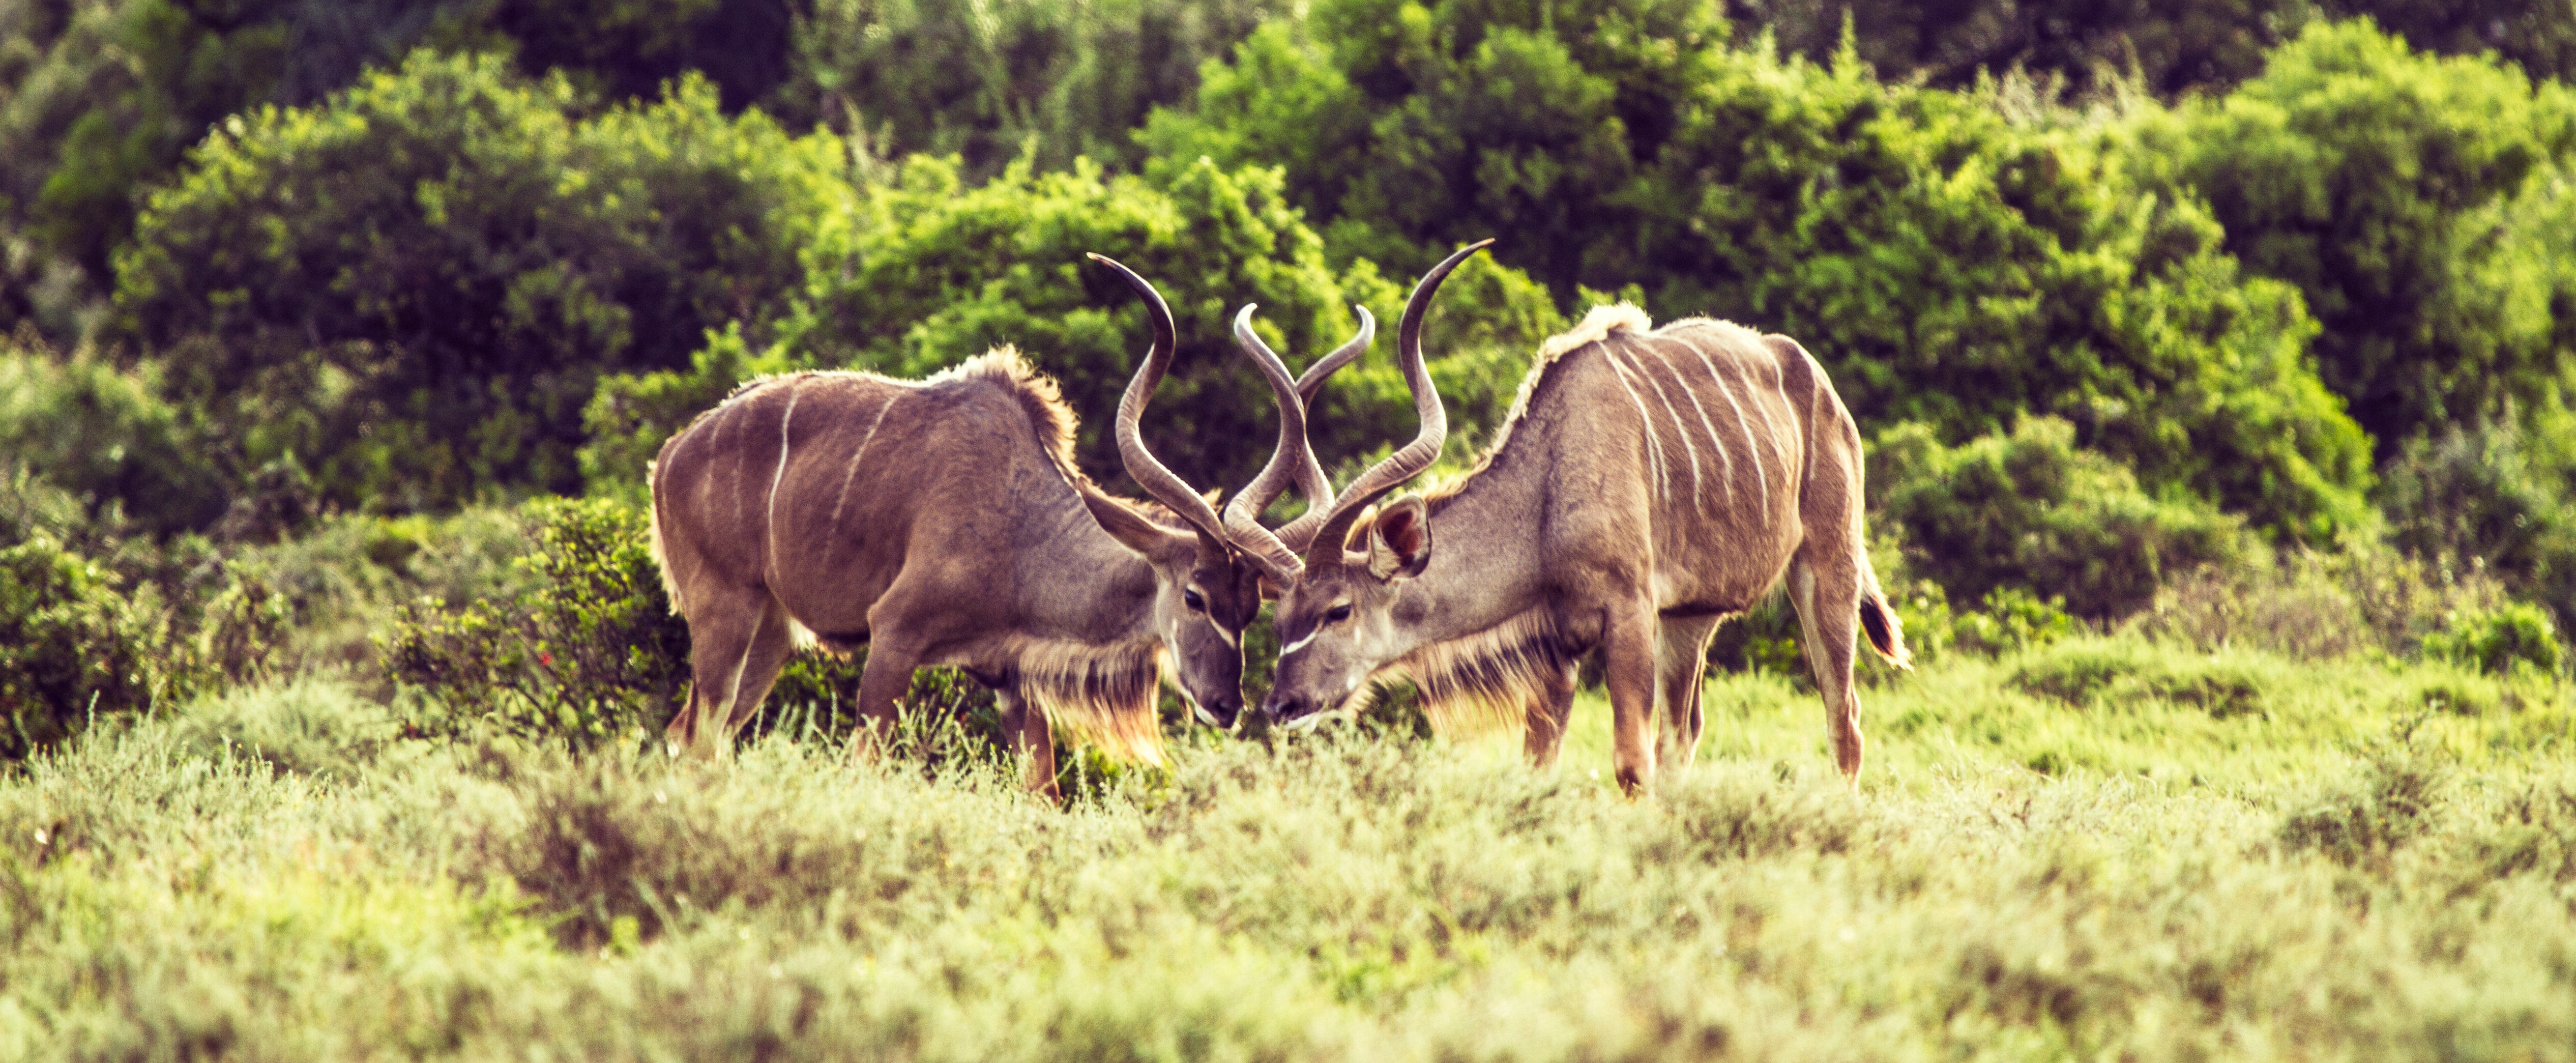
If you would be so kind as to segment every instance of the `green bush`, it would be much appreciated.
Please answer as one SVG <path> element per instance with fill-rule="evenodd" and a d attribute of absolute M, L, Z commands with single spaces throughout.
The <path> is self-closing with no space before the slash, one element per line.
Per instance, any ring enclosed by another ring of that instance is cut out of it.
<path fill-rule="evenodd" d="M 428 599 L 455 609 L 477 600 L 512 601 L 531 578 L 511 562 L 530 551 L 531 535 L 518 513 L 496 507 L 472 507 L 442 518 L 419 515 L 395 518 L 342 513 L 324 518 L 300 536 L 272 543 L 232 545 L 207 581 L 208 592 L 195 633 L 197 651 L 206 666 L 238 682 L 263 676 L 287 676 L 322 669 L 347 669 L 363 675 L 380 671 L 378 639 L 404 606 Z"/>
<path fill-rule="evenodd" d="M 2444 630 L 2426 636 L 2422 647 L 2426 656 L 2456 661 L 2491 674 L 2507 674 L 2524 665 L 2549 675 L 2557 673 L 2564 658 L 2564 647 L 2547 611 L 2530 603 L 2510 602 L 2491 610 L 2462 611 L 2453 615 Z"/>
<path fill-rule="evenodd" d="M 2260 658 L 2233 654 L 2192 655 L 2137 641 L 2074 638 L 2023 656 L 2006 681 L 2012 688 L 2079 708 L 2098 709 L 2129 706 L 2144 698 L 2193 708 L 2220 720 L 2240 716 L 2265 716 L 2278 696 L 2279 669 Z"/>
<path fill-rule="evenodd" d="M 0 711 L 8 725 L 0 733 L 0 759 L 16 761 L 61 743 L 100 718 L 145 711 L 159 701 L 185 692 L 185 664 L 166 657 L 164 633 L 146 601 L 138 604 L 117 591 L 103 567 L 39 534 L 0 548 Z"/>
<path fill-rule="evenodd" d="M 2516 596 L 2552 604 L 2561 623 L 2576 617 L 2576 505 L 2569 502 L 2576 481 L 2576 421 L 2561 413 L 2530 429 L 2507 421 L 2447 431 L 2436 437 L 2413 439 L 2386 468 L 2382 504 L 2389 517 L 2392 544 L 2457 571 L 2476 571 L 2491 576 Z"/>
<path fill-rule="evenodd" d="M 2576 312 L 2576 302 L 2553 305 L 2554 277 L 2569 257 L 2564 230 L 2517 214 L 2528 191 L 2576 155 L 2576 92 L 2555 81 L 2535 81 L 2490 57 L 2440 59 L 2420 54 L 2366 22 L 2314 25 L 2270 56 L 2263 74 L 2226 96 L 2193 101 L 2173 112 L 2141 112 L 2124 154 L 2150 187 L 2170 187 L 2203 198 L 2224 230 L 2224 245 L 2250 272 L 2295 284 L 2322 330 L 2313 348 L 2318 371 L 2387 456 L 2418 432 L 2499 415 L 2505 400 L 2532 401 L 2554 390 L 2564 352 L 2552 341 L 2558 316 Z"/>
<path fill-rule="evenodd" d="M 266 109 L 234 118 L 197 148 L 176 184 L 151 194 L 133 242 L 117 258 L 122 333 L 166 353 L 174 396 L 201 406 L 244 470 L 293 452 L 310 468 L 327 502 L 397 512 L 464 501 L 497 489 L 577 487 L 582 410 L 602 372 L 682 366 L 708 329 L 733 320 L 760 322 L 780 314 L 804 272 L 799 257 L 818 231 L 848 218 L 847 154 L 829 137 L 792 138 L 759 114 L 726 119 L 706 82 L 683 79 L 663 101 L 584 116 L 581 98 L 563 81 L 521 82 L 497 59 L 422 54 L 312 108 Z"/>
<path fill-rule="evenodd" d="M 1837 3 L 1820 0 L 1727 0 L 1729 16 L 1774 35 L 1782 48 L 1820 61 L 1840 48 L 1846 23 L 1859 56 L 1889 80 L 1921 79 L 1936 86 L 1962 89 L 1983 77 L 2022 73 L 2065 83 L 2069 91 L 2088 95 L 2126 90 L 2130 80 L 2166 99 L 2190 91 L 2218 92 L 2261 72 L 2265 55 L 2307 26 L 2328 18 L 2371 17 L 2418 48 L 2461 56 L 2495 51 L 2538 77 L 2576 74 L 2576 9 L 2548 0 L 2470 0 L 2427 4 L 2418 0 L 2168 0 L 2103 3 L 2098 0 L 1978 0 L 1930 5 L 1900 0 Z"/>
<path fill-rule="evenodd" d="M 2065 611 L 2063 599 L 2054 595 L 2044 601 L 2025 588 L 2005 585 L 1988 590 L 1976 610 L 1961 614 L 1952 623 L 1948 641 L 1961 649 L 1996 656 L 2043 647 L 2075 632 L 2074 619 Z"/>
<path fill-rule="evenodd" d="M 823 0 L 802 6 L 793 34 L 792 76 L 766 102 L 793 128 L 825 123 L 849 129 L 885 158 L 920 153 L 960 156 L 969 174 L 988 177 L 1024 154 L 1049 169 L 1069 168 L 1078 156 L 1131 166 L 1142 158 L 1130 134 L 1154 106 L 1182 101 L 1197 85 L 1200 67 L 1280 10 L 1264 0 L 916 0 L 906 3 Z"/>
<path fill-rule="evenodd" d="M 1159 110 L 1144 135 L 1162 160 L 1285 165 L 1287 198 L 1324 229 L 1332 253 L 1413 269 L 1457 242 L 1495 234 L 1499 260 L 1526 270 L 1562 301 L 1636 285 L 1661 317 L 1713 312 L 1794 336 L 1826 364 L 1842 396 L 1866 424 L 1921 419 L 1953 443 L 2004 427 L 2023 414 L 2054 414 L 2157 490 L 2181 486 L 2247 515 L 2254 525 L 2315 542 L 2367 521 L 2368 444 L 2303 360 L 2311 323 L 2290 286 L 2241 274 L 2209 212 L 2187 197 L 2145 194 L 2127 175 L 2127 157 L 2091 131 L 2017 128 L 1981 99 L 1877 82 L 1856 60 L 1823 68 L 1754 48 L 1729 50 L 1715 7 L 1692 0 L 1559 0 L 1505 7 L 1463 0 L 1324 0 L 1304 22 L 1266 25 L 1207 76 L 1191 111 Z"/>
<path fill-rule="evenodd" d="M 2200 567 L 2234 562 L 2246 549 L 2237 521 L 2195 498 L 2156 499 L 2141 491 L 2129 470 L 2075 444 L 2071 424 L 2035 416 L 2021 421 L 2009 435 L 1991 435 L 1959 447 L 1944 447 L 1924 425 L 1900 425 L 1879 435 L 1868 481 L 1882 519 L 1902 536 L 1909 569 L 1942 585 L 1954 599 L 1982 599 L 2000 587 L 2017 587 L 2064 602 L 2064 610 L 2095 621 L 2122 617 L 2147 607 L 2164 581 Z"/>
<path fill-rule="evenodd" d="M 0 340 L 0 451 L 41 477 L 81 497 L 93 520 L 113 505 L 140 531 L 157 535 L 206 527 L 224 512 L 226 500 L 221 479 L 188 429 L 183 413 L 161 397 L 158 377 L 150 366 L 124 373 L 87 355 L 59 361 L 21 335 L 16 342 Z"/>
<path fill-rule="evenodd" d="M 425 690 L 447 705 L 449 716 L 430 725 L 451 732 L 486 724 L 510 733 L 578 746 L 637 741 L 666 724 L 674 711 L 687 670 L 687 624 L 672 612 L 649 547 L 645 514 L 611 500 L 539 500 L 526 511 L 536 546 L 514 562 L 527 582 L 519 594 L 507 599 L 479 599 L 454 606 L 428 599 L 404 608 L 382 643 L 389 678 Z"/>

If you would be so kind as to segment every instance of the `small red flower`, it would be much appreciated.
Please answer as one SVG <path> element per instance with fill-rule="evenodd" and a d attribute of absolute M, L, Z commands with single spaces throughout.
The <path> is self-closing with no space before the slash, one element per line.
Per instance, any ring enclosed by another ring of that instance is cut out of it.
<path fill-rule="evenodd" d="M 541 665 L 551 665 L 553 661 L 551 653 L 541 652 L 538 659 Z"/>

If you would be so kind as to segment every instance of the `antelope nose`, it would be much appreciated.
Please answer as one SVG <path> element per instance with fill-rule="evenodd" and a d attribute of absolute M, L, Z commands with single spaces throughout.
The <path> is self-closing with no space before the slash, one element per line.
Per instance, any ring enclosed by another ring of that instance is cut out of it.
<path fill-rule="evenodd" d="M 1263 710 L 1265 714 L 1272 723 L 1283 723 L 1306 713 L 1306 702 L 1304 698 L 1294 695 L 1284 695 L 1274 691 L 1264 703 Z"/>
<path fill-rule="evenodd" d="M 1243 705 L 1240 695 L 1219 698 L 1208 706 L 1209 721 L 1210 725 L 1220 729 L 1226 729 L 1234 726 L 1240 715 Z"/>

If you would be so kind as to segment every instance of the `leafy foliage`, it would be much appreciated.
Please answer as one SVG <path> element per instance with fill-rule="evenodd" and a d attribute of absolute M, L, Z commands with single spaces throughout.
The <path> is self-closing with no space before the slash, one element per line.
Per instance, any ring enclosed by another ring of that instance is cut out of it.
<path fill-rule="evenodd" d="M 199 447 L 180 411 L 162 397 L 160 382 L 150 368 L 124 373 L 92 356 L 60 360 L 22 334 L 19 343 L 0 342 L 0 452 L 34 473 L 80 497 L 94 521 L 113 505 L 142 532 L 164 534 L 205 526 L 223 511 L 227 501 L 222 480 Z"/>
<path fill-rule="evenodd" d="M 602 371 L 678 364 L 709 327 L 774 314 L 800 274 L 798 250 L 849 196 L 838 149 L 826 138 L 791 139 L 761 116 L 725 119 L 705 82 L 684 81 L 662 102 L 581 118 L 564 82 L 521 83 L 496 60 L 422 55 L 314 108 L 261 110 L 206 141 L 180 184 L 153 195 L 133 245 L 120 255 L 118 303 L 129 336 L 168 352 L 173 392 L 204 407 L 249 467 L 292 450 L 306 461 L 330 501 L 397 511 L 452 503 L 494 489 L 574 487 L 581 411 Z"/>
<path fill-rule="evenodd" d="M 159 698 L 182 694 L 187 677 L 157 652 L 163 633 L 147 605 L 128 600 L 100 565 L 40 534 L 0 547 L 0 714 L 7 726 L 0 734 L 0 759 L 16 761 L 65 741 L 98 719 L 143 711 Z"/>
<path fill-rule="evenodd" d="M 669 607 L 649 545 L 643 514 L 607 499 L 534 502 L 529 514 L 537 539 L 535 550 L 515 561 L 529 579 L 525 590 L 509 601 L 477 600 L 453 608 L 427 601 L 408 610 L 384 641 L 388 676 L 439 695 L 459 717 L 440 725 L 461 728 L 484 722 L 508 732 L 581 746 L 634 740 L 669 721 L 686 672 L 687 626 Z"/>
<path fill-rule="evenodd" d="M 1924 420 L 1952 443 L 2006 426 L 2023 413 L 2057 415 L 2077 425 L 2085 444 L 2130 464 L 2153 487 L 2186 486 L 2286 536 L 2319 541 L 2366 522 L 2367 444 L 2301 359 L 2310 324 L 2289 287 L 2241 275 L 2208 211 L 2184 198 L 2141 195 L 2097 134 L 2019 128 L 1970 97 L 1878 82 L 1852 60 L 1824 68 L 1754 50 L 1727 50 L 1712 7 L 1684 0 L 1562 0 L 1505 9 L 1458 0 L 1424 7 L 1396 0 L 1330 0 L 1304 23 L 1266 25 L 1207 77 L 1192 112 L 1159 110 L 1144 134 L 1160 158 L 1286 163 L 1288 199 L 1320 221 L 1334 254 L 1410 266 L 1459 241 L 1500 234 L 1496 253 L 1568 300 L 1581 290 L 1639 288 L 1662 316 L 1711 311 L 1796 336 L 1829 367 L 1844 398 L 1865 421 Z"/>
<path fill-rule="evenodd" d="M 2507 674 L 2525 664 L 2545 674 L 2556 674 L 2564 658 L 2564 647 L 2547 611 L 2528 603 L 2510 602 L 2491 610 L 2464 611 L 2453 615 L 2444 630 L 2426 637 L 2422 647 L 2427 656 L 2451 659 L 2492 674 Z"/>
<path fill-rule="evenodd" d="M 2556 341 L 2559 317 L 2576 311 L 2563 297 L 2565 235 L 2531 215 L 2527 192 L 2576 155 L 2576 94 L 2558 82 L 2535 82 L 2490 58 L 2433 59 L 2365 23 L 2317 24 L 2271 56 L 2263 74 L 2229 95 L 2142 118 L 2130 164 L 2202 196 L 2224 231 L 2224 245 L 2251 272 L 2295 284 L 2322 329 L 2314 348 L 2318 370 L 2387 457 L 2414 434 L 2495 417 L 2508 399 L 2529 403 L 2553 391 L 2565 351 Z"/>
<path fill-rule="evenodd" d="M 1194 89 L 1202 65 L 1282 9 L 1268 0 L 908 0 L 817 0 L 799 14 L 794 28 L 792 72 L 768 102 L 791 127 L 824 122 L 857 134 L 878 156 L 956 155 L 969 175 L 989 178 L 1013 160 L 1027 158 L 1048 169 L 1068 168 L 1077 157 L 1133 166 L 1142 156 L 1129 134 L 1154 106 L 1180 102 Z"/>
<path fill-rule="evenodd" d="M 2065 83 L 2076 92 L 2103 91 L 2130 77 L 2164 97 L 2195 90 L 2222 90 L 2259 73 L 2266 53 L 2321 20 L 2370 17 L 2417 48 L 2460 56 L 2496 51 L 2537 77 L 2576 74 L 2576 11 L 2549 0 L 2471 0 L 2428 4 L 2419 0 L 2026 0 L 1925 4 L 1870 0 L 1844 4 L 1817 0 L 1728 0 L 1728 16 L 1773 34 L 1781 48 L 1819 60 L 1841 48 L 1847 17 L 1858 56 L 1890 79 L 1920 78 L 1940 87 L 1963 88 L 1983 77 L 2025 72 Z"/>
<path fill-rule="evenodd" d="M 1870 483 L 1884 518 L 1900 531 L 1913 570 L 1938 582 L 1955 598 L 1981 599 L 1999 587 L 2014 586 L 2063 600 L 2067 610 L 2080 617 L 2109 620 L 2148 606 L 2164 579 L 2202 566 L 2228 563 L 2244 549 L 2238 524 L 2195 498 L 2159 499 L 2142 492 L 2127 469 L 2074 445 L 2072 427 L 2062 421 L 2030 417 L 2007 435 L 1988 436 L 1957 448 L 1944 447 L 1921 425 L 1900 425 L 1879 436 Z"/>

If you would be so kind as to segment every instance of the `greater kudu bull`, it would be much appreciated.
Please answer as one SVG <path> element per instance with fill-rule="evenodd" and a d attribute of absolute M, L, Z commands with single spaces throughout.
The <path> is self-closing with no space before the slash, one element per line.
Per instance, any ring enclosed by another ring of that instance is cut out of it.
<path fill-rule="evenodd" d="M 1553 762 L 1574 691 L 1576 658 L 1598 646 L 1613 707 L 1617 780 L 1631 792 L 1651 781 L 1658 753 L 1648 740 L 1659 701 L 1663 756 L 1688 763 L 1701 732 L 1700 686 L 1707 642 L 1720 620 L 1744 611 L 1787 577 L 1841 770 L 1856 779 L 1863 749 L 1852 677 L 1858 627 L 1890 662 L 1909 666 L 1900 628 L 1863 549 L 1861 436 L 1819 365 L 1795 341 L 1721 321 L 1689 318 L 1657 329 L 1633 306 L 1602 307 L 1543 346 L 1493 444 L 1472 471 L 1442 489 L 1363 511 L 1432 464 L 1446 436 L 1445 414 L 1425 367 L 1420 330 L 1429 301 L 1449 272 L 1490 240 L 1455 252 L 1416 285 L 1398 326 L 1398 359 L 1422 422 L 1417 439 L 1359 477 L 1342 496 L 1279 531 L 1304 556 L 1275 609 L 1282 651 L 1266 714 L 1293 726 L 1341 704 L 1381 670 L 1414 680 L 1437 724 L 1474 712 L 1525 722 L 1527 752 L 1541 765 Z"/>
<path fill-rule="evenodd" d="M 1204 723 L 1231 727 L 1240 707 L 1241 633 L 1261 606 L 1260 578 L 1294 555 L 1255 522 L 1228 522 L 1144 447 L 1137 424 L 1176 347 L 1173 317 L 1154 287 L 1120 264 L 1092 256 L 1121 275 L 1147 305 L 1154 338 L 1117 411 L 1116 435 L 1126 470 L 1161 505 L 1149 507 L 1106 495 L 1073 462 L 1074 419 L 1049 381 L 1004 347 L 917 383 L 858 372 L 802 372 L 749 383 L 667 442 L 651 470 L 653 548 L 672 600 L 691 628 L 693 678 L 689 699 L 667 730 L 672 748 L 720 755 L 768 692 L 801 629 L 834 651 L 869 645 L 857 707 L 880 734 L 919 665 L 955 664 L 996 691 L 1032 789 L 1053 792 L 1052 721 L 1130 755 L 1154 760 L 1160 747 L 1154 704 L 1167 653 L 1178 658 L 1178 684 Z M 1367 347 L 1372 331 L 1363 311 L 1361 334 L 1295 382 L 1307 394 Z M 1282 439 L 1303 438 L 1302 403 L 1283 408 Z M 1272 458 L 1266 479 L 1305 454 L 1301 448 Z"/>

